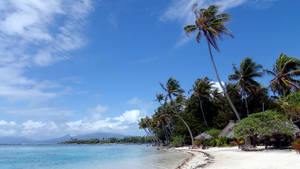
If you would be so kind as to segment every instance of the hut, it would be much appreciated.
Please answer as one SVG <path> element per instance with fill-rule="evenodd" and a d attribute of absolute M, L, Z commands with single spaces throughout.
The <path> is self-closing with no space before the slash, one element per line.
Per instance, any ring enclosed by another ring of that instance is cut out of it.
<path fill-rule="evenodd" d="M 199 135 L 194 138 L 196 140 L 205 140 L 213 138 L 213 137 L 205 133 L 203 133 Z"/>
<path fill-rule="evenodd" d="M 218 136 L 220 137 L 221 136 L 225 137 L 229 138 L 227 137 L 232 137 L 234 134 L 234 127 L 238 124 L 236 123 L 235 122 L 231 120 L 228 124 L 221 132 Z"/>

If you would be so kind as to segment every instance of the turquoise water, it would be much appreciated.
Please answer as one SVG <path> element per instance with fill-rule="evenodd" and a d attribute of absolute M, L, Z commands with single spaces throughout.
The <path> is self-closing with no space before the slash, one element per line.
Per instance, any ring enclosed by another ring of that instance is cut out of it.
<path fill-rule="evenodd" d="M 26 145 L 0 145 L 0 169 L 142 169 L 163 169 L 176 168 L 176 166 L 180 164 L 187 155 L 182 153 L 161 151 L 149 146 L 143 145 L 36 145 L 32 146 Z"/>

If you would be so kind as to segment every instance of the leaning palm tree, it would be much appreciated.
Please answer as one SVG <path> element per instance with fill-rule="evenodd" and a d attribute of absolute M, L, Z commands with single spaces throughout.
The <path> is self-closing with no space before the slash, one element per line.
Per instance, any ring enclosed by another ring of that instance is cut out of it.
<path fill-rule="evenodd" d="M 233 37 L 233 36 L 226 27 L 225 24 L 226 23 L 230 20 L 230 15 L 226 13 L 218 13 L 218 11 L 219 7 L 215 5 L 212 5 L 206 9 L 204 9 L 196 10 L 195 5 L 193 8 L 194 13 L 196 17 L 195 24 L 196 25 L 188 25 L 184 27 L 185 32 L 189 35 L 189 33 L 193 32 L 198 31 L 198 33 L 196 37 L 196 40 L 199 44 L 203 35 L 205 38 L 207 42 L 208 47 L 210 56 L 216 75 L 219 84 L 223 90 L 225 95 L 237 118 L 239 122 L 240 121 L 240 117 L 227 92 L 226 89 L 221 82 L 213 56 L 211 47 L 213 47 L 216 51 L 220 51 L 217 42 L 218 39 L 222 39 L 222 35 L 227 35 L 231 37 Z"/>
<path fill-rule="evenodd" d="M 171 105 L 171 113 L 173 113 L 173 115 L 181 120 L 187 128 L 191 138 L 192 146 L 194 146 L 194 140 L 193 135 L 189 126 L 179 113 L 179 108 L 177 107 L 182 107 L 182 105 L 178 106 L 178 102 L 173 99 L 174 96 L 178 98 L 179 97 L 181 98 L 184 91 L 184 90 L 180 88 L 179 82 L 175 79 L 173 78 L 169 78 L 169 79 L 166 84 L 167 85 L 163 85 L 161 82 L 160 84 L 162 88 L 166 93 L 165 98 L 165 105 L 168 106 L 168 99 L 169 101 L 169 105 Z"/>
<path fill-rule="evenodd" d="M 240 63 L 240 67 L 238 69 L 235 64 L 234 66 L 233 64 L 234 74 L 229 75 L 229 80 L 234 81 L 236 81 L 235 87 L 239 89 L 246 106 L 247 114 L 248 115 L 250 114 L 248 106 L 248 102 L 247 99 L 250 94 L 254 94 L 255 93 L 255 89 L 259 87 L 260 85 L 256 80 L 255 82 L 254 78 L 263 76 L 263 72 L 261 71 L 262 67 L 261 65 L 256 63 L 257 62 L 253 62 L 251 58 L 247 57 Z"/>
<path fill-rule="evenodd" d="M 273 67 L 273 71 L 265 68 L 264 70 L 269 74 L 270 74 L 275 77 L 270 81 L 270 86 L 273 92 L 278 94 L 281 96 L 286 96 L 291 93 L 292 89 L 299 90 L 300 88 L 300 80 L 296 78 L 300 76 L 300 60 L 294 57 L 290 57 L 282 53 L 281 53 L 277 60 L 276 59 L 276 63 Z"/>

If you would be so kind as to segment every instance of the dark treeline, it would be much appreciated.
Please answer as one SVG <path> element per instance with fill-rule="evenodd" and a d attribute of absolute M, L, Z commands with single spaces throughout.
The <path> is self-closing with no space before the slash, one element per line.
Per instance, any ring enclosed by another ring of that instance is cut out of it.
<path fill-rule="evenodd" d="M 137 137 L 132 137 L 116 138 L 100 139 L 92 139 L 86 140 L 72 139 L 68 141 L 60 143 L 61 144 L 142 144 L 151 143 L 151 140 L 153 140 L 149 137 L 145 137 L 135 136 Z"/>
<path fill-rule="evenodd" d="M 192 144 L 191 135 L 194 136 L 211 129 L 222 129 L 232 120 L 237 121 L 237 118 L 223 92 L 219 88 L 215 88 L 215 83 L 208 77 L 196 79 L 190 90 L 184 91 L 180 86 L 180 82 L 173 78 L 170 78 L 165 85 L 160 83 L 163 93 L 158 93 L 156 99 L 159 104 L 152 117 L 148 117 L 142 118 L 139 124 L 141 129 L 144 129 L 148 136 L 153 136 L 152 142 L 156 144 L 162 144 L 167 145 L 173 142 L 183 141 L 186 144 Z M 255 62 L 250 58 L 246 58 L 241 62 L 239 66 L 234 65 L 232 74 L 228 76 L 230 82 L 224 85 L 226 90 L 242 120 L 251 114 L 271 110 L 284 113 L 284 111 L 279 103 L 281 99 L 299 90 L 299 80 L 295 79 L 296 75 L 295 71 L 299 73 L 299 69 L 300 63 L 298 59 L 281 54 L 277 60 L 272 71 L 277 73 L 270 73 L 275 77 L 270 83 L 269 89 L 261 84 L 258 80 L 264 76 L 264 72 L 271 72 L 270 70 L 265 69 L 259 64 Z M 288 83 L 280 83 L 281 80 L 289 81 L 295 85 Z M 299 117 L 294 123 L 299 125 Z M 290 74 L 290 76 L 286 76 L 282 79 L 283 74 Z M 285 69 L 281 65 L 286 65 Z"/>

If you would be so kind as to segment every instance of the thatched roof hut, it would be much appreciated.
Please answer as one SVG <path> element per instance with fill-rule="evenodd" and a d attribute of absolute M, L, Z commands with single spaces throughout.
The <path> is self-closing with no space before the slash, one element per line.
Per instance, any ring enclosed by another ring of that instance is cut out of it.
<path fill-rule="evenodd" d="M 234 127 L 238 124 L 233 121 L 230 121 L 228 124 L 222 131 L 218 136 L 231 137 L 234 135 Z"/>
<path fill-rule="evenodd" d="M 213 138 L 213 137 L 205 133 L 203 133 L 199 135 L 194 138 L 196 140 L 205 140 Z"/>

